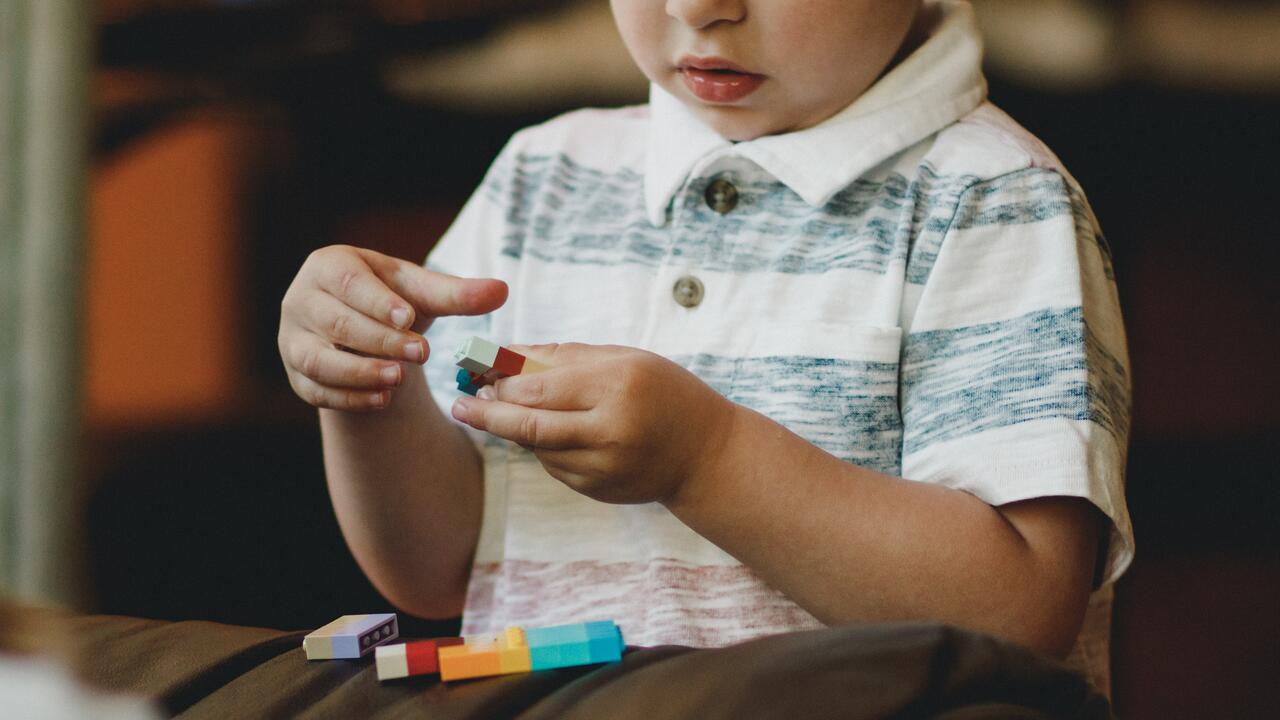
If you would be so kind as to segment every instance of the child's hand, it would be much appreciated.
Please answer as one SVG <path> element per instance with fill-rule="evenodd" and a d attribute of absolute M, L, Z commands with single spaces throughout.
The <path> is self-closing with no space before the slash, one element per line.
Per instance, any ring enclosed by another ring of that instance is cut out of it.
<path fill-rule="evenodd" d="M 473 426 L 531 448 L 551 475 L 591 498 L 610 503 L 638 503 L 670 500 L 687 480 L 712 466 L 731 429 L 736 406 L 686 370 L 660 356 L 628 347 L 565 344 L 510 348 L 552 366 L 550 370 L 505 378 L 480 390 L 477 398 L 461 397 L 453 407 L 454 417 Z"/>
<path fill-rule="evenodd" d="M 430 351 L 422 334 L 437 316 L 485 314 L 501 306 L 507 298 L 507 286 L 499 280 L 464 279 L 433 272 L 411 263 L 369 250 L 345 246 L 330 246 L 311 253 L 283 298 L 278 345 L 291 385 L 300 398 L 317 407 L 345 410 L 378 410 L 390 404 L 391 391 L 406 378 L 402 362 L 424 363 Z"/>

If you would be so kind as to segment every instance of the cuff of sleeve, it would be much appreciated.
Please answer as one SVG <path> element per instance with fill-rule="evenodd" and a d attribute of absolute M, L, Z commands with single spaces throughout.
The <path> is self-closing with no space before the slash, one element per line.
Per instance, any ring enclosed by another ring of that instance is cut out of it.
<path fill-rule="evenodd" d="M 1063 419 L 1045 419 L 1022 423 L 930 445 L 903 458 L 903 476 L 908 479 L 933 483 L 969 492 L 993 507 L 1041 497 L 1079 497 L 1093 503 L 1111 522 L 1105 565 L 1102 575 L 1104 586 L 1117 580 L 1131 564 L 1134 553 L 1134 538 L 1124 494 L 1125 448 L 1108 432 L 1092 422 Z"/>

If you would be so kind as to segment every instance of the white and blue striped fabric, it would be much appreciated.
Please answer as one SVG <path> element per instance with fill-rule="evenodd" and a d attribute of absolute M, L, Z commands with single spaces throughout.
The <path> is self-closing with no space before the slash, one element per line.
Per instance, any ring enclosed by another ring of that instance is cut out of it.
<path fill-rule="evenodd" d="M 1108 250 L 1081 190 L 1046 147 L 985 100 L 979 45 L 968 4 L 946 1 L 931 39 L 846 110 L 813 129 L 741 143 L 723 141 L 657 87 L 647 107 L 574 112 L 515 135 L 428 262 L 455 275 L 504 278 L 512 289 L 507 305 L 485 318 L 441 318 L 428 334 L 436 353 L 427 370 L 432 391 L 446 412 L 457 393 L 448 354 L 471 334 L 506 343 L 580 342 L 637 346 L 672 358 L 732 400 L 758 410 L 840 459 L 886 473 L 962 489 L 994 505 L 1045 496 L 1085 497 L 1112 521 L 1105 565 L 1071 661 L 1107 690 L 1111 584 L 1132 560 L 1133 538 L 1122 487 L 1129 418 L 1128 358 Z M 612 616 L 634 644 L 722 645 L 770 633 L 818 626 L 817 620 L 656 505 L 612 506 L 582 498 L 546 474 L 531 453 L 504 441 L 479 437 L 485 461 L 485 516 L 464 617 L 464 634 L 495 632 L 508 625 L 551 625 Z M 737 206 L 723 216 L 708 207 L 704 191 L 719 178 L 738 190 Z M 672 298 L 675 281 L 690 274 L 702 281 L 706 298 L 689 309 Z"/>

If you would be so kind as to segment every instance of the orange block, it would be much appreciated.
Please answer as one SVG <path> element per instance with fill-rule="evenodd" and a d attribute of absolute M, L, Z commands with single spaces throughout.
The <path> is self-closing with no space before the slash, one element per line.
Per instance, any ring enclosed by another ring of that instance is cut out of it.
<path fill-rule="evenodd" d="M 439 648 L 439 667 L 441 679 L 445 681 L 527 672 L 531 671 L 531 659 L 523 628 L 511 627 L 502 633 L 467 637 L 464 644 Z"/>
<path fill-rule="evenodd" d="M 473 645 L 469 638 L 466 644 L 439 649 L 440 678 L 445 681 L 497 675 L 502 674 L 500 660 L 496 645 L 485 647 Z"/>

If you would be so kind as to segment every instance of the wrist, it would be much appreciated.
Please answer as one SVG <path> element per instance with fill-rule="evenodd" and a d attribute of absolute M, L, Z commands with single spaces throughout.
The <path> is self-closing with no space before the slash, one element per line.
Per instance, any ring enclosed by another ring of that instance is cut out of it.
<path fill-rule="evenodd" d="M 678 516 L 705 504 L 707 498 L 716 495 L 716 488 L 722 485 L 725 478 L 733 477 L 739 454 L 736 450 L 742 441 L 743 434 L 742 429 L 749 421 L 752 411 L 721 396 L 717 401 L 721 405 L 708 424 L 709 431 L 703 434 L 697 448 L 685 465 L 687 470 L 674 492 L 660 502 Z"/>

